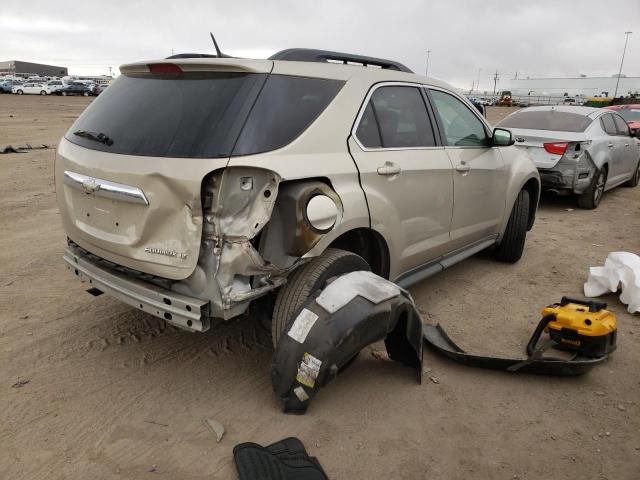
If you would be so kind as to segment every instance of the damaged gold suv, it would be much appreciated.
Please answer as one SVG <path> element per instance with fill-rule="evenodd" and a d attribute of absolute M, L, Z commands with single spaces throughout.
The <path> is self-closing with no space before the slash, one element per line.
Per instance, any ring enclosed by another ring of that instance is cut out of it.
<path fill-rule="evenodd" d="M 498 259 L 514 262 L 522 255 L 526 233 L 533 225 L 540 188 L 538 172 L 526 155 L 513 147 L 509 130 L 491 129 L 474 107 L 447 84 L 415 74 L 397 62 L 320 50 L 289 49 L 263 61 L 188 54 L 164 60 L 122 65 L 122 75 L 85 110 L 60 142 L 55 167 L 58 201 L 68 241 L 63 260 L 94 294 L 107 293 L 132 306 L 190 331 L 206 331 L 218 320 L 226 320 L 253 311 L 270 316 L 274 344 L 301 305 L 333 276 L 355 270 L 371 270 L 406 287 L 490 246 Z"/>

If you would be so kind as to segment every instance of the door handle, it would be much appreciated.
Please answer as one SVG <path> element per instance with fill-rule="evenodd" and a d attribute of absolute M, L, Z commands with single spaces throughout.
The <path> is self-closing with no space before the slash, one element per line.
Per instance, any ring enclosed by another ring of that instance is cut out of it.
<path fill-rule="evenodd" d="M 614 146 L 614 144 L 613 143 L 609 143 L 608 146 L 609 148 L 613 148 Z"/>
<path fill-rule="evenodd" d="M 380 175 L 396 175 L 400 174 L 402 170 L 399 166 L 395 164 L 390 162 L 386 162 L 384 166 L 378 167 L 377 172 Z"/>
<path fill-rule="evenodd" d="M 463 161 L 455 167 L 456 171 L 463 173 L 469 172 L 470 170 L 470 166 Z"/>

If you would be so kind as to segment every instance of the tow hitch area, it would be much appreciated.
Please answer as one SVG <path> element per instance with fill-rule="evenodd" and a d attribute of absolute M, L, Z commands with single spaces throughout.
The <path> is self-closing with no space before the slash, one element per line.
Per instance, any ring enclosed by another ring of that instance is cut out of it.
<path fill-rule="evenodd" d="M 418 370 L 417 380 L 421 383 L 423 333 L 421 319 L 408 292 L 394 284 L 370 272 L 360 271 L 346 274 L 334 280 L 315 298 L 310 299 L 281 337 L 274 354 L 271 372 L 273 389 L 284 405 L 285 413 L 303 414 L 319 389 L 334 380 L 338 374 L 366 346 L 383 339 L 390 359 Z"/>

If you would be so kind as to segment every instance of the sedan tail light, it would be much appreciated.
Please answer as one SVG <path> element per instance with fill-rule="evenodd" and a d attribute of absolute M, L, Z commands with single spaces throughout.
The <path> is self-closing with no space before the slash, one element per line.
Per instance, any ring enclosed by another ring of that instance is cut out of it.
<path fill-rule="evenodd" d="M 569 144 L 568 142 L 555 142 L 553 143 L 545 143 L 543 144 L 545 149 L 548 153 L 559 155 L 563 155 L 567 149 L 567 148 Z"/>

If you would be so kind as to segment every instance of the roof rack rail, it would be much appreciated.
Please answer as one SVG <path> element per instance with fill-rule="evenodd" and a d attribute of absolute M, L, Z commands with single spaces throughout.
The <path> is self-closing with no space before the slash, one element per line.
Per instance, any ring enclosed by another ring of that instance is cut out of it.
<path fill-rule="evenodd" d="M 400 71 L 410 73 L 415 73 L 404 65 L 398 62 L 384 59 L 353 54 L 314 49 L 298 48 L 292 48 L 280 51 L 269 57 L 269 60 L 278 60 L 329 63 L 336 62 L 340 62 L 344 64 L 360 64 L 364 66 L 375 66 L 380 68 Z"/>

